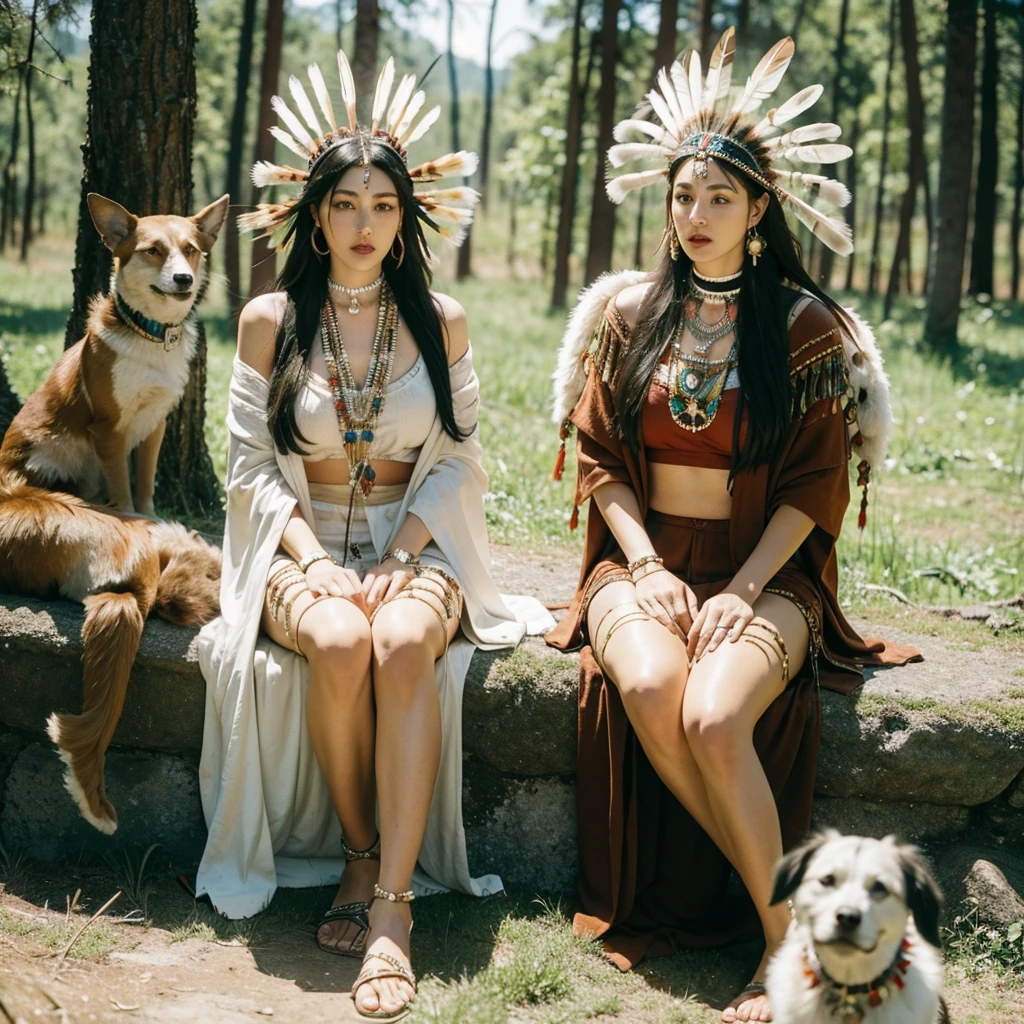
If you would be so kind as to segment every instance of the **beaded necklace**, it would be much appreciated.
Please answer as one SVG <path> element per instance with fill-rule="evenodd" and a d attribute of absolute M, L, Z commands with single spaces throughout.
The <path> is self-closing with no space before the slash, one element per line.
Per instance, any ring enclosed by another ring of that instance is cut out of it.
<path fill-rule="evenodd" d="M 832 979 L 815 957 L 812 965 L 806 952 L 804 956 L 804 974 L 807 979 L 809 988 L 815 988 L 824 983 L 827 987 L 824 992 L 824 999 L 832 1016 L 844 1024 L 856 1024 L 863 1021 L 871 1010 L 879 1007 L 898 991 L 904 989 L 906 984 L 904 977 L 910 966 L 909 952 L 913 943 L 904 938 L 892 962 L 879 976 L 867 983 L 846 985 Z"/>

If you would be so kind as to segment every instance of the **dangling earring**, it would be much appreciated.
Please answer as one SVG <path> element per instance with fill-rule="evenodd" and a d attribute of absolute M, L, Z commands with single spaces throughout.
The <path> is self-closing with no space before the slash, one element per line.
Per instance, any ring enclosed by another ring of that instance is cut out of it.
<path fill-rule="evenodd" d="M 680 243 L 675 228 L 674 221 L 672 221 L 669 228 L 670 234 L 670 256 L 673 261 L 678 261 L 680 250 Z"/>
<path fill-rule="evenodd" d="M 396 268 L 400 268 L 404 260 L 405 252 L 405 246 L 404 239 L 402 235 L 402 220 L 400 219 L 398 230 L 390 251 L 392 258 L 396 260 Z M 399 255 L 396 256 L 394 250 L 395 242 L 399 243 Z"/>
<path fill-rule="evenodd" d="M 758 259 L 767 250 L 767 244 L 762 236 L 757 232 L 756 226 L 750 228 L 746 242 L 746 251 L 751 257 L 753 265 L 756 267 Z"/>
<path fill-rule="evenodd" d="M 320 224 L 314 223 L 311 233 L 311 246 L 314 252 L 321 257 L 328 256 L 330 253 L 329 245 L 326 250 L 322 251 L 318 249 L 315 243 L 315 238 L 317 230 L 320 229 Z"/>

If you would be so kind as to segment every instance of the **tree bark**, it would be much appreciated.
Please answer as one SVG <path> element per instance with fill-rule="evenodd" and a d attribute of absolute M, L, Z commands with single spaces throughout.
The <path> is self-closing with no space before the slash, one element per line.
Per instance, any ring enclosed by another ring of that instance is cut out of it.
<path fill-rule="evenodd" d="M 699 31 L 698 46 L 702 63 L 702 68 L 706 69 L 709 63 L 714 44 L 712 20 L 714 11 L 714 5 L 713 0 L 698 0 L 699 4 L 698 17 L 698 27 Z"/>
<path fill-rule="evenodd" d="M 242 187 L 243 152 L 250 71 L 252 57 L 256 10 L 256 0 L 245 0 L 239 39 L 235 98 L 230 128 L 227 159 L 225 191 L 230 194 L 233 206 L 241 201 Z M 229 305 L 233 313 L 237 313 L 244 296 L 242 289 L 239 248 L 239 237 L 236 218 L 230 214 L 224 227 L 225 266 L 228 283 L 228 293 Z"/>
<path fill-rule="evenodd" d="M 739 0 L 739 4 L 737 13 L 736 32 L 739 47 L 747 50 L 749 42 L 747 35 L 749 26 L 750 0 Z"/>
<path fill-rule="evenodd" d="M 366 119 L 368 124 L 377 75 L 377 63 L 379 39 L 380 17 L 378 0 L 356 0 L 355 33 L 352 68 L 360 117 Z"/>
<path fill-rule="evenodd" d="M 900 206 L 899 231 L 884 304 L 884 317 L 888 318 L 894 301 L 900 291 L 900 274 L 903 269 L 909 282 L 911 278 L 910 265 L 910 250 L 912 223 L 919 187 L 925 182 L 926 170 L 924 154 L 924 109 L 920 83 L 920 73 L 914 0 L 900 0 L 900 34 L 906 72 L 907 116 L 909 132 L 909 152 L 908 185 Z M 929 248 L 932 242 L 932 214 L 926 203 L 926 221 L 928 225 Z"/>
<path fill-rule="evenodd" d="M 858 148 L 860 143 L 861 127 L 860 105 L 863 99 L 863 85 L 857 89 L 853 103 L 854 118 L 850 138 L 850 144 L 853 154 L 848 161 L 846 182 L 851 196 L 850 202 L 844 210 L 844 215 L 852 234 L 856 237 L 857 198 L 858 186 Z M 846 260 L 846 271 L 844 287 L 847 291 L 852 290 L 856 260 L 852 253 Z M 833 251 L 828 250 L 830 257 Z"/>
<path fill-rule="evenodd" d="M 1010 231 L 1011 263 L 1011 297 L 1014 302 L 1019 300 L 1021 271 L 1020 244 L 1022 213 L 1022 196 L 1024 196 L 1024 12 L 1018 15 L 1019 43 L 1021 66 L 1017 97 L 1015 123 L 1016 129 L 1016 143 L 1013 202 Z"/>
<path fill-rule="evenodd" d="M 974 227 L 972 240 L 969 291 L 973 295 L 984 294 L 993 295 L 994 287 L 993 273 L 999 161 L 998 124 L 999 117 L 998 78 L 997 7 L 996 0 L 984 0 L 983 57 L 980 97 L 981 123 L 979 133 L 979 155 L 974 210 Z"/>
<path fill-rule="evenodd" d="M 458 81 L 453 44 L 455 9 L 455 0 L 448 0 L 447 59 L 450 95 L 450 114 L 452 150 L 457 153 L 461 148 L 460 132 L 461 122 Z M 463 280 L 471 276 L 471 229 L 457 251 L 456 264 L 456 280 Z"/>
<path fill-rule="evenodd" d="M 493 40 L 498 0 L 491 0 L 491 4 L 486 41 L 486 52 L 484 86 L 484 105 L 478 181 L 482 207 L 486 210 L 488 202 L 488 191 L 492 126 L 493 120 L 494 82 L 493 65 Z"/>
<path fill-rule="evenodd" d="M 842 0 L 840 10 L 837 37 L 833 55 L 834 69 L 832 91 L 831 122 L 838 123 L 842 104 L 843 79 L 846 51 L 846 37 L 850 0 Z M 834 252 L 825 245 L 821 255 L 819 283 L 827 290 L 831 279 L 834 262 Z M 828 173 L 830 168 L 821 168 L 822 173 Z"/>
<path fill-rule="evenodd" d="M 20 140 L 20 116 L 22 91 L 26 72 L 23 67 L 19 73 L 18 87 L 15 94 L 15 98 L 11 132 L 11 148 L 4 168 L 3 179 L 2 212 L 0 216 L 0 253 L 5 249 L 9 238 L 11 246 L 15 244 L 14 227 L 16 216 L 17 184 L 16 165 Z"/>
<path fill-rule="evenodd" d="M 897 0 L 890 0 L 889 35 L 889 47 L 884 90 L 882 137 L 879 171 L 879 179 L 875 202 L 874 221 L 867 289 L 867 296 L 874 297 L 877 292 L 880 267 L 880 243 L 884 209 L 885 183 L 888 167 L 892 103 L 892 82 L 895 59 L 896 35 Z"/>
<path fill-rule="evenodd" d="M 581 97 L 579 77 L 583 7 L 583 0 L 575 0 L 566 122 L 566 158 L 563 166 L 560 192 L 554 275 L 551 303 L 553 309 L 565 308 L 575 209 L 575 185 L 580 148 L 581 108 Z"/>
<path fill-rule="evenodd" d="M 937 201 L 937 217 L 933 238 L 926 306 L 924 340 L 933 351 L 943 354 L 953 354 L 958 346 L 957 332 L 966 248 L 973 159 L 977 10 L 975 0 L 948 0 L 945 34 L 946 43 L 944 97 L 941 133 L 941 154 Z"/>
<path fill-rule="evenodd" d="M 275 141 L 268 129 L 275 121 L 271 100 L 277 89 L 281 63 L 284 17 L 284 0 L 268 0 L 266 12 L 264 53 L 262 59 L 255 161 L 274 159 Z M 249 291 L 250 297 L 266 290 L 276 278 L 276 256 L 272 246 L 266 238 L 253 241 Z M 252 203 L 257 204 L 261 200 L 260 191 L 254 187 L 252 191 Z"/>
<path fill-rule="evenodd" d="M 36 152 L 31 88 L 33 67 L 34 49 L 37 31 L 39 0 L 34 0 L 30 22 L 30 31 L 25 70 L 25 100 L 27 139 L 27 172 L 24 198 L 20 257 L 22 262 L 27 262 L 29 247 L 33 236 L 32 217 L 36 183 Z"/>
<path fill-rule="evenodd" d="M 658 70 L 671 64 L 676 54 L 676 48 L 678 17 L 678 0 L 660 0 L 658 31 L 653 58 L 652 82 Z"/>
<path fill-rule="evenodd" d="M 598 128 L 588 251 L 585 269 L 585 284 L 591 283 L 602 273 L 610 270 L 614 239 L 616 208 L 605 192 L 605 154 L 612 143 L 615 120 L 616 66 L 618 39 L 617 21 L 621 0 L 603 0 L 601 38 L 601 76 L 598 97 Z"/>
<path fill-rule="evenodd" d="M 74 343 L 84 332 L 88 302 L 93 295 L 108 290 L 112 258 L 100 240 L 89 215 L 86 198 L 93 191 L 117 201 L 139 216 L 163 213 L 190 214 L 192 201 L 191 161 L 196 100 L 195 47 L 197 16 L 195 0 L 140 0 L 126 5 L 122 0 L 93 0 L 86 136 L 74 273 L 74 301 L 66 332 L 66 346 Z M 182 404 L 169 415 L 158 467 L 156 505 L 171 515 L 209 516 L 220 509 L 219 488 L 204 439 L 205 335 L 202 329 Z"/>

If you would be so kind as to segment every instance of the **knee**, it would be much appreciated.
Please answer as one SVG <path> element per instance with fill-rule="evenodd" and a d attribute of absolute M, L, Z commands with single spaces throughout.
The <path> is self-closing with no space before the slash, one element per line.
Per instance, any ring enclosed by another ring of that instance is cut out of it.
<path fill-rule="evenodd" d="M 679 718 L 682 688 L 679 667 L 665 662 L 649 662 L 635 664 L 628 673 L 624 673 L 619 688 L 625 709 L 630 720 L 648 734 L 677 731 Z"/>
<path fill-rule="evenodd" d="M 413 601 L 401 601 L 383 607 L 375 618 L 372 630 L 372 649 L 375 668 L 380 668 L 387 672 L 400 669 L 404 671 L 414 665 L 431 664 L 435 661 L 431 632 L 431 622 L 422 615 L 414 614 L 403 614 L 399 609 L 409 612 Z"/>
<path fill-rule="evenodd" d="M 752 743 L 752 733 L 744 717 L 735 710 L 712 698 L 683 704 L 683 726 L 689 746 L 698 764 L 710 775 L 720 780 L 730 777 L 743 754 Z"/>
<path fill-rule="evenodd" d="M 353 614 L 347 609 L 330 607 L 336 602 L 326 601 L 318 608 L 313 608 L 302 620 L 299 640 L 300 648 L 312 667 L 338 670 L 337 675 L 349 678 L 367 676 L 371 655 L 371 637 L 369 624 L 362 614 Z"/>

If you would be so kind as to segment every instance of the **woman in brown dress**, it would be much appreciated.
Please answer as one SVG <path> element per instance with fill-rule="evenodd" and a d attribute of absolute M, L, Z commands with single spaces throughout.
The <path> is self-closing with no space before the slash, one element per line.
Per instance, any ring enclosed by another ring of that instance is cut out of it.
<path fill-rule="evenodd" d="M 577 505 L 592 497 L 580 587 L 568 615 L 547 640 L 560 648 L 582 647 L 579 710 L 578 798 L 581 871 L 577 933 L 601 936 L 614 961 L 625 970 L 646 955 L 715 944 L 763 931 L 767 948 L 751 982 L 723 1012 L 723 1021 L 772 1019 L 762 983 L 766 965 L 789 924 L 788 908 L 771 904 L 772 865 L 809 827 L 820 728 L 819 685 L 848 693 L 862 681 L 860 664 L 908 660 L 915 652 L 860 639 L 838 608 L 836 542 L 849 500 L 848 461 L 853 444 L 861 449 L 861 484 L 884 446 L 887 388 L 869 331 L 811 281 L 782 208 L 793 205 L 823 241 L 845 255 L 852 250 L 846 225 L 820 214 L 788 190 L 802 185 L 840 202 L 846 190 L 836 181 L 774 169 L 778 156 L 828 163 L 851 155 L 847 146 L 801 144 L 839 136 L 834 125 L 815 125 L 794 137 L 778 126 L 813 103 L 821 87 L 804 90 L 755 127 L 748 115 L 774 90 L 793 54 L 786 39 L 765 56 L 735 104 L 726 103 L 733 46 L 731 29 L 717 46 L 704 82 L 696 53 L 661 76 L 648 101 L 660 121 L 632 120 L 618 126 L 616 139 L 635 129 L 649 137 L 645 143 L 616 145 L 608 154 L 613 166 L 641 157 L 659 157 L 661 168 L 612 179 L 608 192 L 617 202 L 633 187 L 666 182 L 668 250 L 652 275 L 603 278 L 582 299 L 562 347 L 556 413 L 578 431 Z M 734 899 L 726 888 L 731 864 L 750 897 Z M 858 395 L 850 394 L 846 346 L 858 375 Z M 883 426 L 865 439 L 862 412 Z"/>

